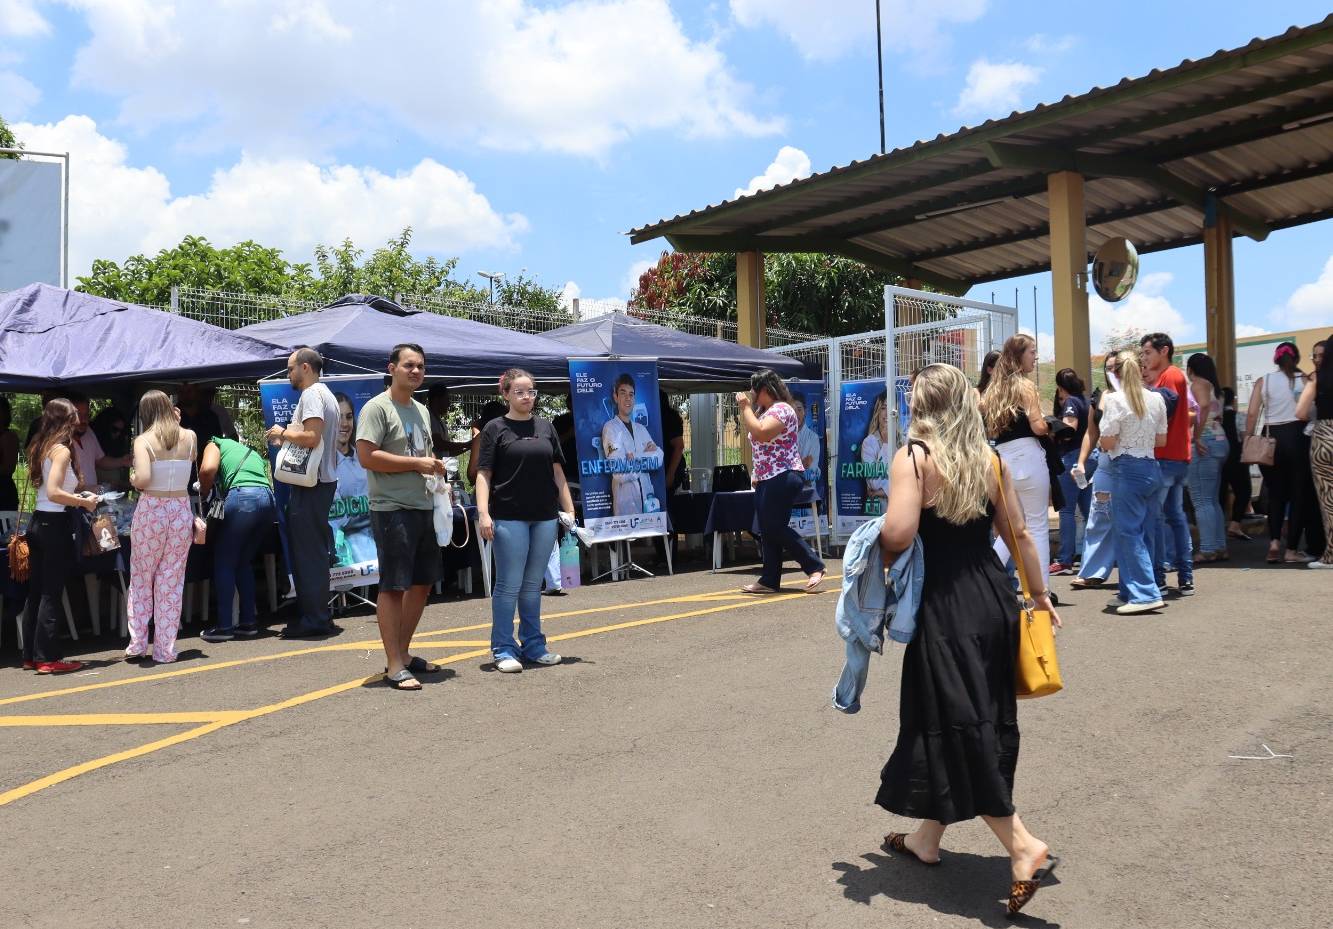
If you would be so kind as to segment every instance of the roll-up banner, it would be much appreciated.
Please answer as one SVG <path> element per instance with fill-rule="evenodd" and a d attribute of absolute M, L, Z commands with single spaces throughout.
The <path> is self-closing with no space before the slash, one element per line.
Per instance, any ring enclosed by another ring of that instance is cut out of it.
<path fill-rule="evenodd" d="M 894 449 L 901 446 L 907 429 L 910 388 L 908 378 L 897 378 L 894 402 L 898 412 L 896 429 L 891 416 L 886 380 L 845 381 L 840 385 L 838 431 L 838 471 L 835 482 L 836 507 L 835 516 L 835 532 L 841 539 L 850 536 L 860 524 L 884 514 L 889 491 L 889 467 Z M 889 434 L 893 428 L 897 436 Z"/>
<path fill-rule="evenodd" d="M 799 421 L 798 452 L 803 461 L 805 480 L 816 488 L 819 505 L 819 519 L 827 524 L 829 516 L 827 462 L 827 425 L 826 390 L 824 382 L 793 380 L 786 382 L 793 396 Z M 815 535 L 815 516 L 810 508 L 799 508 L 793 511 L 792 525 L 802 536 L 809 537 Z"/>
<path fill-rule="evenodd" d="M 569 360 L 571 392 L 578 462 L 567 463 L 571 482 L 580 486 L 584 524 L 597 543 L 667 534 L 667 523 L 663 444 L 656 358 L 597 359 Z"/>
<path fill-rule="evenodd" d="M 364 403 L 385 390 L 383 376 L 333 375 L 320 379 L 333 392 L 339 408 L 337 488 L 328 517 L 335 537 L 329 583 L 335 591 L 378 584 L 379 580 L 378 555 L 371 530 L 367 476 L 356 455 L 355 440 L 357 421 Z M 289 424 L 300 393 L 285 380 L 259 382 L 265 427 Z M 279 518 L 285 522 L 285 499 L 289 491 L 288 485 L 275 482 L 275 494 L 279 500 Z M 277 449 L 270 447 L 270 457 L 275 459 Z"/>

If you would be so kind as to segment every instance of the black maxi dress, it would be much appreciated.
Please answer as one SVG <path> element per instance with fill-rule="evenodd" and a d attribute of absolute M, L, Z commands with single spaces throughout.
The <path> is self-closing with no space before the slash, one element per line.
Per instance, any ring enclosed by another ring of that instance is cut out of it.
<path fill-rule="evenodd" d="M 910 818 L 935 820 L 947 824 L 985 815 L 1000 817 L 1013 815 L 1012 792 L 1019 747 L 1015 685 L 1017 642 L 1017 604 L 1011 583 L 991 544 L 993 506 L 988 503 L 987 514 L 961 526 L 950 524 L 929 508 L 922 511 L 919 533 L 924 549 L 925 575 L 915 634 L 904 653 L 900 705 L 900 726 L 896 745 L 882 772 L 876 803 L 891 812 Z"/>

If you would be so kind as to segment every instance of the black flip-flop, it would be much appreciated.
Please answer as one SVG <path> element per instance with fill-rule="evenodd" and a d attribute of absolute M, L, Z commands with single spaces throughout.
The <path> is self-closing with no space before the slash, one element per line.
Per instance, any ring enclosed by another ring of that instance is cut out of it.
<path fill-rule="evenodd" d="M 1060 862 L 1059 858 L 1048 853 L 1046 857 L 1046 864 L 1035 872 L 1030 880 L 1016 880 L 1012 882 L 1007 908 L 1007 915 L 1014 917 L 1035 895 L 1040 886 L 1051 876 Z"/>
<path fill-rule="evenodd" d="M 407 670 L 415 674 L 430 674 L 439 673 L 442 669 L 440 666 L 417 656 L 410 656 L 410 660 L 406 667 Z"/>
<path fill-rule="evenodd" d="M 418 691 L 422 689 L 422 685 L 413 676 L 411 671 L 404 669 L 391 675 L 386 674 L 385 681 L 391 688 L 402 691 Z"/>
<path fill-rule="evenodd" d="M 921 864 L 930 867 L 940 866 L 941 861 L 928 862 L 916 855 L 905 843 L 906 833 L 890 833 L 886 835 L 883 847 L 892 851 L 907 855 Z"/>

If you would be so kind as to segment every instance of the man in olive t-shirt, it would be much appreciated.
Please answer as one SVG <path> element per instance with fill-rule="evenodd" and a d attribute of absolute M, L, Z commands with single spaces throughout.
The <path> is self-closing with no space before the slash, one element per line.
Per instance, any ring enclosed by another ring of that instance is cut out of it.
<path fill-rule="evenodd" d="M 433 497 L 425 482 L 428 475 L 443 477 L 444 463 L 433 457 L 429 411 L 412 397 L 425 378 L 425 356 L 421 346 L 403 343 L 394 348 L 387 367 L 391 380 L 388 390 L 366 402 L 361 411 L 356 434 L 358 459 L 367 472 L 372 529 L 378 551 L 380 575 L 377 618 L 387 659 L 386 677 L 390 685 L 401 690 L 419 690 L 421 685 L 412 674 L 437 672 L 438 666 L 409 654 L 411 639 L 420 620 L 430 589 L 441 577 L 441 559 L 433 524 Z"/>

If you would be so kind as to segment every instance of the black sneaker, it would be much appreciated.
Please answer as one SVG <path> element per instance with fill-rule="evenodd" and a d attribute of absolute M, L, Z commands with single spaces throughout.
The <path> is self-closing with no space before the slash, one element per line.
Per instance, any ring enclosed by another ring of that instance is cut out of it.
<path fill-rule="evenodd" d="M 1195 585 L 1191 582 L 1181 582 L 1178 587 L 1178 595 L 1182 597 L 1191 596 L 1195 594 Z"/>
<path fill-rule="evenodd" d="M 204 630 L 199 637 L 205 642 L 216 643 L 230 641 L 235 638 L 234 630 L 215 628 Z"/>
<path fill-rule="evenodd" d="M 254 638 L 260 636 L 260 628 L 252 626 L 238 626 L 233 631 L 235 638 Z"/>

